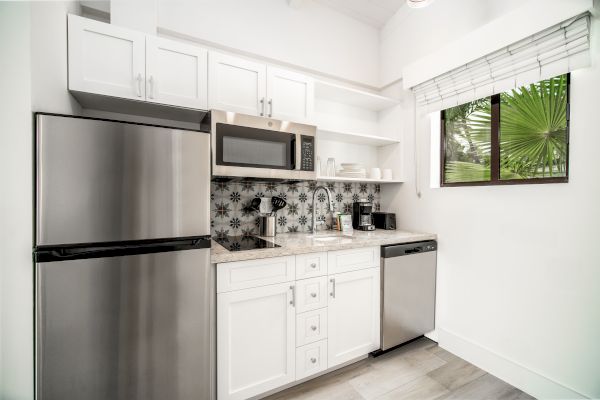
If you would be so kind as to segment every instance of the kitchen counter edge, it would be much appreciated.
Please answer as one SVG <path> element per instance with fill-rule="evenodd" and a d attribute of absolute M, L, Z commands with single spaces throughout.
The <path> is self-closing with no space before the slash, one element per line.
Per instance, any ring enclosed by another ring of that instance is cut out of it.
<path fill-rule="evenodd" d="M 437 239 L 437 235 L 429 233 L 419 233 L 403 231 L 377 231 L 373 232 L 355 232 L 350 236 L 340 234 L 336 235 L 335 241 L 320 241 L 312 239 L 310 234 L 300 233 L 287 233 L 279 234 L 275 237 L 260 237 L 264 239 L 276 243 L 282 247 L 231 252 L 213 240 L 211 248 L 211 263 L 215 264 L 222 263 L 251 260 L 311 253 L 377 246 L 407 243 Z"/>

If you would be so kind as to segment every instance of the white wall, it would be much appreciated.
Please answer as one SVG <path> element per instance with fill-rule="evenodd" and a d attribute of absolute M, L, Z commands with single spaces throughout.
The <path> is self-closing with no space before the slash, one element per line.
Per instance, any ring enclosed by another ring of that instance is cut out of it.
<path fill-rule="evenodd" d="M 33 181 L 32 176 L 32 111 L 42 111 L 62 113 L 79 113 L 79 104 L 67 93 L 66 13 L 78 11 L 77 2 L 0 2 L 0 117 L 0 173 L 2 185 L 0 198 L 0 398 L 10 400 L 28 400 L 33 398 L 33 324 L 32 202 Z"/>
<path fill-rule="evenodd" d="M 2 187 L 0 196 L 0 399 L 31 399 L 33 395 L 33 356 L 32 351 L 33 335 L 32 316 L 33 303 L 31 249 L 32 224 L 31 199 L 31 126 L 30 101 L 29 3 L 0 2 L 0 88 L 0 168 Z"/>
<path fill-rule="evenodd" d="M 411 9 L 403 6 L 384 26 L 380 34 L 380 85 L 384 86 L 396 81 L 401 78 L 403 67 L 436 50 L 479 27 L 491 20 L 521 5 L 524 1 L 514 0 L 454 0 L 450 1 L 437 1 L 423 9 Z"/>
<path fill-rule="evenodd" d="M 79 104 L 68 92 L 67 43 L 67 13 L 79 14 L 80 10 L 78 2 L 74 1 L 39 1 L 31 3 L 31 69 L 32 111 L 39 111 L 70 114 L 78 114 L 82 110 Z"/>
<path fill-rule="evenodd" d="M 426 116 L 417 118 L 418 146 L 413 139 L 412 109 L 405 108 L 404 125 L 407 181 L 398 192 L 383 191 L 383 201 L 393 205 L 400 226 L 411 230 L 435 232 L 439 235 L 437 333 L 441 345 L 534 395 L 544 398 L 600 397 L 600 344 L 600 263 L 597 253 L 598 226 L 600 222 L 600 170 L 594 166 L 600 144 L 597 119 L 600 84 L 600 20 L 594 18 L 592 38 L 593 67 L 572 73 L 571 102 L 570 183 L 564 184 L 530 185 L 487 187 L 430 188 L 430 124 Z M 418 172 L 423 197 L 416 197 L 415 164 L 415 145 L 421 168 Z M 595 11 L 600 13 L 600 5 L 595 1 Z M 456 27 L 459 35 L 464 27 Z"/>
<path fill-rule="evenodd" d="M 288 0 L 259 0 L 247 1 L 225 0 L 159 0 L 158 13 L 158 29 L 165 29 L 216 46 L 242 51 L 249 54 L 315 71 L 335 77 L 377 87 L 379 83 L 378 74 L 379 51 L 378 32 L 375 28 L 334 11 L 310 0 L 306 0 L 300 8 L 289 7 Z"/>

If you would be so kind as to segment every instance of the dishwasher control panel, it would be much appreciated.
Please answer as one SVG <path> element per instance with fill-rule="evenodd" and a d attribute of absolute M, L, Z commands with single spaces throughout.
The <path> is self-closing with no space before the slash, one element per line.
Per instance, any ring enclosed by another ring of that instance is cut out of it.
<path fill-rule="evenodd" d="M 437 250 L 437 242 L 433 240 L 429 241 L 418 242 L 399 244 L 384 246 L 381 247 L 381 257 L 386 258 L 395 257 L 413 254 L 429 252 Z"/>

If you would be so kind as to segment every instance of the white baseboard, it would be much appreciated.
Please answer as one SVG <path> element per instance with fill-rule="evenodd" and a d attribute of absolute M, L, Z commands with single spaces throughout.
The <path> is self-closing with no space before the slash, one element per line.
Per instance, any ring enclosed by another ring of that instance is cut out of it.
<path fill-rule="evenodd" d="M 538 399 L 587 399 L 588 397 L 525 366 L 507 358 L 479 344 L 473 342 L 457 334 L 437 328 L 437 334 L 439 346 L 456 355 Z"/>

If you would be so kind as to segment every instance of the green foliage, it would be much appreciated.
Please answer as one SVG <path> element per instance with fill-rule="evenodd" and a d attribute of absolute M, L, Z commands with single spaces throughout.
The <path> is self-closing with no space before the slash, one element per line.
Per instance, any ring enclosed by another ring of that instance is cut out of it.
<path fill-rule="evenodd" d="M 567 140 L 567 76 L 563 75 L 501 94 L 500 115 L 500 179 L 520 179 L 559 176 L 566 176 Z M 465 104 L 446 110 L 446 153 L 445 182 L 490 181 L 491 121 L 490 99 L 486 98 Z"/>
<path fill-rule="evenodd" d="M 514 90 L 510 93 L 501 94 L 501 133 L 500 137 L 501 165 L 526 177 L 564 176 L 566 167 L 567 141 L 567 119 L 566 115 L 567 99 L 567 78 L 565 74 L 519 90 Z"/>
<path fill-rule="evenodd" d="M 445 172 L 445 182 L 469 182 L 490 181 L 490 170 L 489 166 L 470 162 L 458 161 L 451 161 L 446 163 Z"/>

